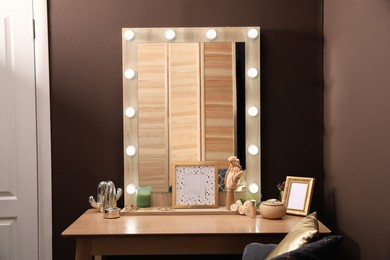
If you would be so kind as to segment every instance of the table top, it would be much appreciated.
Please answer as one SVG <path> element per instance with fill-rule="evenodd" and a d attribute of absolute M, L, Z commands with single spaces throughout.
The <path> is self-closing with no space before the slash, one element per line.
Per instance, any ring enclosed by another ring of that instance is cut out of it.
<path fill-rule="evenodd" d="M 280 219 L 267 219 L 258 214 L 254 219 L 248 216 L 236 214 L 229 214 L 225 215 L 217 214 L 188 214 L 147 215 L 143 214 L 139 215 L 121 215 L 121 217 L 113 219 L 107 219 L 96 209 L 89 209 L 75 221 L 65 230 L 62 232 L 62 236 L 67 237 L 94 236 L 131 235 L 185 235 L 208 234 L 212 235 L 221 234 L 235 234 L 286 234 L 303 218 L 302 216 L 286 215 Z M 329 229 L 318 220 L 319 228 L 319 232 L 323 234 L 332 233 Z"/>

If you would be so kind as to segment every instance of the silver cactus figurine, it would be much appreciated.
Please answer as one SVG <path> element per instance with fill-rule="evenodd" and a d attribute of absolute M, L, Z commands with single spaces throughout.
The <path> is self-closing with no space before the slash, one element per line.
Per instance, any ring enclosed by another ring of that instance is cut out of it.
<path fill-rule="evenodd" d="M 115 189 L 115 184 L 111 181 L 103 181 L 98 184 L 97 193 L 97 200 L 96 202 L 93 196 L 89 196 L 89 202 L 93 208 L 99 209 L 99 212 L 104 212 L 104 217 L 108 218 L 119 217 L 119 208 L 117 208 L 117 202 L 121 196 L 123 192 L 121 188 Z"/>

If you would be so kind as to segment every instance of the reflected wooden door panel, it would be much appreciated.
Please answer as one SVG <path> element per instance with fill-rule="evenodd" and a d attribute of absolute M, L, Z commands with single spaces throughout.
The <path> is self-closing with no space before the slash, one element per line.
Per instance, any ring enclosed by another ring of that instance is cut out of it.
<path fill-rule="evenodd" d="M 221 42 L 219 43 L 204 43 L 204 49 L 203 53 L 204 57 L 204 120 L 204 133 L 203 137 L 204 149 L 204 155 L 203 160 L 208 161 L 217 161 L 219 169 L 228 168 L 229 163 L 227 158 L 232 155 L 236 155 L 236 105 L 235 54 L 235 43 L 229 43 Z"/>
<path fill-rule="evenodd" d="M 200 95 L 201 91 L 200 86 L 200 68 L 199 43 L 171 43 L 169 46 L 169 134 L 169 143 L 170 159 L 171 163 L 179 161 L 201 161 L 201 125 L 200 118 L 201 104 Z"/>
<path fill-rule="evenodd" d="M 138 44 L 138 94 L 139 102 L 138 106 L 139 112 L 139 129 L 138 133 L 139 151 L 139 186 L 152 186 L 154 191 L 164 192 L 168 191 L 168 183 L 169 177 L 167 173 L 169 169 L 168 144 L 168 127 L 167 94 L 168 92 L 167 43 L 155 43 L 151 44 Z"/>

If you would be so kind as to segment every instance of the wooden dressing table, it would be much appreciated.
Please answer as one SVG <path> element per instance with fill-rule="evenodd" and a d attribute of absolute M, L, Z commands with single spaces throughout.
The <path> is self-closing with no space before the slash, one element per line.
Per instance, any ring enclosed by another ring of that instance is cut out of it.
<path fill-rule="evenodd" d="M 167 211 L 152 210 L 148 212 L 144 211 L 125 213 L 119 218 L 113 219 L 106 219 L 95 209 L 89 209 L 67 228 L 61 235 L 67 238 L 77 238 L 75 260 L 91 259 L 92 256 L 107 255 L 153 255 L 218 254 L 242 254 L 245 246 L 250 242 L 277 243 L 303 218 L 299 216 L 285 215 L 282 219 L 276 220 L 266 219 L 259 215 L 254 218 L 227 211 L 222 208 L 211 210 L 207 209 L 207 215 L 203 210 L 187 209 L 183 210 Z M 330 234 L 332 232 L 326 226 L 319 222 L 320 235 Z"/>

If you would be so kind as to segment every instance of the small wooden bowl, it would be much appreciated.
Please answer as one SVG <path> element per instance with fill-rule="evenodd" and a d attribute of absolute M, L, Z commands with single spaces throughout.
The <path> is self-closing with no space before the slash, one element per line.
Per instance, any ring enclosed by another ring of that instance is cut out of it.
<path fill-rule="evenodd" d="M 271 200 L 264 201 L 260 204 L 259 208 L 260 216 L 261 214 L 264 218 L 271 219 L 279 219 L 283 217 L 286 213 L 287 209 L 285 203 L 278 201 L 280 200 L 273 199 L 269 199 Z"/>

